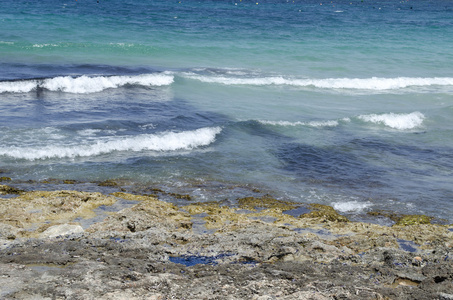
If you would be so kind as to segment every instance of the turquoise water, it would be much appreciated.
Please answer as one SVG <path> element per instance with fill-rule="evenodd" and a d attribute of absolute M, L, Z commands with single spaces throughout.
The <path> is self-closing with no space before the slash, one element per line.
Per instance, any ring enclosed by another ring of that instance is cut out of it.
<path fill-rule="evenodd" d="M 453 50 L 453 3 L 449 1 L 132 1 L 103 0 L 53 1 L 5 1 L 0 2 L 0 171 L 17 181 L 40 181 L 51 178 L 90 181 L 117 179 L 188 193 L 199 201 L 229 199 L 253 194 L 254 187 L 282 199 L 329 204 L 344 213 L 360 216 L 370 210 L 383 209 L 406 213 L 422 213 L 453 221 Z"/>

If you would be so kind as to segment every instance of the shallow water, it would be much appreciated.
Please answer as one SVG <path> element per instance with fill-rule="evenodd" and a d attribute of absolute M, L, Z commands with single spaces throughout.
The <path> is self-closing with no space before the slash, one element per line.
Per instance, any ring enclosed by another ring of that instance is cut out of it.
<path fill-rule="evenodd" d="M 314 202 L 333 205 L 339 212 L 357 216 L 373 209 L 385 209 L 405 213 L 426 214 L 453 221 L 453 125 L 453 56 L 450 50 L 453 40 L 453 4 L 449 1 L 238 1 L 113 1 L 60 1 L 48 0 L 36 2 L 5 0 L 0 5 L 0 168 L 2 175 L 18 180 L 73 179 L 83 181 L 99 181 L 118 178 L 141 185 L 159 186 L 171 191 L 189 193 L 198 201 L 233 199 L 252 194 L 255 188 L 279 198 L 305 203 Z"/>

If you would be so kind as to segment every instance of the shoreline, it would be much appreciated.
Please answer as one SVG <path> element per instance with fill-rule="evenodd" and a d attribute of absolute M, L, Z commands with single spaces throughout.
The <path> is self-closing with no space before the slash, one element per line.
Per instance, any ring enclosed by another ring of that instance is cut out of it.
<path fill-rule="evenodd" d="M 0 176 L 0 185 L 7 185 L 22 191 L 35 191 L 72 190 L 84 192 L 98 192 L 106 194 L 117 192 L 124 192 L 139 195 L 152 195 L 160 200 L 180 206 L 184 206 L 190 203 L 218 202 L 230 207 L 240 207 L 238 199 L 247 198 L 269 198 L 292 204 L 296 214 L 306 212 L 314 204 L 325 205 L 335 209 L 339 214 L 354 222 L 360 222 L 388 226 L 392 226 L 399 223 L 418 224 L 416 223 L 446 225 L 453 224 L 450 220 L 444 219 L 438 216 L 419 213 L 415 211 L 407 214 L 400 210 L 360 207 L 346 211 L 342 209 L 338 210 L 329 203 L 311 202 L 300 202 L 293 199 L 287 199 L 284 195 L 274 196 L 274 191 L 268 189 L 252 183 L 241 184 L 230 182 L 222 182 L 214 180 L 210 182 L 202 181 L 192 181 L 174 185 L 166 183 L 142 182 L 136 182 L 129 179 L 112 179 L 93 181 L 86 181 L 71 179 L 57 179 L 53 178 L 42 180 L 17 180 L 4 176 Z M 289 210 L 288 214 L 295 216 L 293 212 Z M 5 196 L 0 193 L 0 198 Z"/>
<path fill-rule="evenodd" d="M 424 218 L 417 224 L 408 222 L 388 226 L 350 221 L 327 206 L 312 203 L 309 210 L 302 210 L 293 203 L 274 199 L 268 196 L 240 198 L 237 207 L 223 205 L 218 202 L 195 203 L 183 197 L 186 205 L 182 206 L 160 200 L 152 194 L 140 195 L 119 191 L 107 194 L 66 190 L 22 192 L 6 185 L 0 185 L 2 193 L 19 193 L 14 197 L 1 197 L 0 236 L 0 297 L 7 299 L 28 299 L 33 297 L 66 299 L 323 299 L 453 299 L 453 240 L 453 228 L 447 225 L 427 224 Z M 298 217 L 288 214 L 292 209 L 302 213 Z M 166 192 L 154 189 L 157 194 Z"/>

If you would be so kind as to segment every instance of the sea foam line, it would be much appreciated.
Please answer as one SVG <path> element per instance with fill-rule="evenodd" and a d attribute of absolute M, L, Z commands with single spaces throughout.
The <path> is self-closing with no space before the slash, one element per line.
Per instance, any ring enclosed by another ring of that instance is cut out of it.
<path fill-rule="evenodd" d="M 376 124 L 381 124 L 394 129 L 403 130 L 413 129 L 421 126 L 426 117 L 420 112 L 413 112 L 411 113 L 401 113 L 369 114 L 356 116 L 353 119 Z M 259 123 L 266 125 L 289 127 L 301 126 L 316 127 L 320 128 L 323 127 L 336 127 L 342 122 L 351 122 L 351 118 L 343 118 L 337 120 L 315 121 L 306 122 L 298 121 L 293 122 L 287 121 L 278 121 L 258 120 Z"/>
<path fill-rule="evenodd" d="M 241 77 L 211 76 L 206 76 L 187 73 L 182 76 L 208 83 L 215 83 L 227 85 L 253 85 L 257 86 L 278 85 L 283 85 L 303 87 L 310 87 L 329 89 L 348 89 L 371 90 L 389 90 L 406 88 L 412 86 L 433 86 L 431 85 L 448 86 L 453 85 L 453 78 L 449 77 L 434 77 L 430 78 L 414 77 L 379 78 L 380 77 L 364 78 L 337 78 L 315 79 L 308 79 L 286 78 L 282 76 L 260 77 L 253 78 Z"/>
<path fill-rule="evenodd" d="M 109 88 L 117 88 L 126 85 L 157 86 L 169 85 L 173 83 L 174 78 L 172 75 L 162 74 L 141 74 L 143 75 L 127 76 L 97 76 L 91 77 L 84 75 L 79 77 L 63 76 L 39 80 L 34 79 L 30 80 L 8 81 L 0 82 L 0 93 L 25 93 L 39 89 L 46 89 L 52 91 L 58 91 L 70 93 L 75 93 L 79 94 L 99 92 Z"/>
<path fill-rule="evenodd" d="M 50 145 L 42 147 L 10 147 L 0 148 L 0 155 L 11 157 L 17 159 L 36 160 L 54 158 L 70 158 L 95 156 L 120 151 L 131 151 L 135 152 L 144 151 L 159 151 L 157 152 L 184 150 L 191 150 L 199 147 L 206 146 L 214 142 L 216 137 L 223 130 L 219 127 L 208 127 L 191 131 L 177 132 L 167 132 L 159 134 L 145 134 L 136 136 L 119 138 L 107 140 L 100 140 L 90 144 L 78 144 L 69 146 L 57 145 Z"/>
<path fill-rule="evenodd" d="M 316 121 L 304 122 L 298 121 L 294 122 L 286 121 L 274 121 L 262 120 L 258 120 L 258 122 L 265 125 L 282 126 L 288 127 L 291 126 L 295 127 L 296 126 L 320 127 L 335 127 L 339 125 L 339 121 L 339 120 Z M 340 120 L 341 121 L 348 122 L 351 120 L 348 118 L 344 118 Z"/>

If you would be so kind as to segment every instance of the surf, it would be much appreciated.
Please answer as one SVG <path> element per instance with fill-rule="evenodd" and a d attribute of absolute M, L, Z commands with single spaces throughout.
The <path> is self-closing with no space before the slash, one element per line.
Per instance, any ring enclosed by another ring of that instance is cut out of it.
<path fill-rule="evenodd" d="M 312 87 L 322 89 L 340 89 L 363 90 L 373 90 L 377 91 L 402 89 L 410 87 L 441 86 L 453 86 L 453 77 L 403 77 L 385 78 L 381 77 L 361 78 L 327 78 L 323 79 L 309 78 L 300 78 L 280 75 L 276 76 L 236 76 L 214 75 L 202 75 L 194 73 L 182 73 L 183 77 L 207 83 L 212 83 L 226 85 L 274 86 Z"/>
<path fill-rule="evenodd" d="M 175 132 L 166 132 L 154 134 L 145 134 L 133 136 L 112 137 L 94 140 L 88 143 L 81 141 L 71 145 L 51 144 L 41 146 L 23 147 L 4 147 L 0 148 L 0 155 L 15 159 L 23 159 L 31 161 L 56 158 L 57 159 L 65 158 L 88 157 L 110 154 L 114 152 L 139 152 L 143 151 L 168 152 L 182 150 L 191 150 L 212 144 L 216 140 L 216 136 L 223 130 L 219 127 L 207 127 L 189 131 Z"/>
<path fill-rule="evenodd" d="M 0 81 L 0 93 L 26 93 L 39 90 L 44 90 L 77 94 L 84 94 L 100 92 L 104 90 L 117 88 L 128 85 L 148 87 L 153 86 L 161 86 L 172 85 L 174 78 L 172 75 L 162 74 L 145 74 L 129 76 L 91 76 L 83 75 L 78 77 L 66 76 L 59 76 L 51 78 L 8 81 Z"/>

